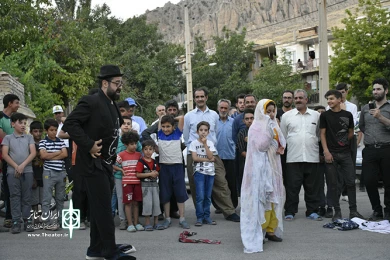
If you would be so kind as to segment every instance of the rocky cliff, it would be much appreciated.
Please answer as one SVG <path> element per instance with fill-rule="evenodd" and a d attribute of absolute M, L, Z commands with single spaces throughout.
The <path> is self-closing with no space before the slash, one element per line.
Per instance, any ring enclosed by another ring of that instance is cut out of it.
<path fill-rule="evenodd" d="M 201 36 L 208 41 L 212 42 L 212 36 L 217 36 L 221 34 L 223 27 L 232 30 L 240 30 L 245 27 L 248 31 L 247 38 L 256 42 L 260 42 L 266 38 L 271 38 L 275 40 L 282 35 L 301 28 L 314 26 L 318 24 L 318 0 L 184 0 L 175 5 L 169 2 L 163 7 L 150 11 L 146 12 L 148 22 L 158 22 L 160 30 L 167 41 L 179 43 L 184 42 L 184 7 L 187 3 L 189 8 L 190 24 L 193 36 Z M 338 23 L 344 15 L 344 10 L 356 4 L 359 0 L 327 0 L 328 22 L 329 27 L 333 26 Z"/>

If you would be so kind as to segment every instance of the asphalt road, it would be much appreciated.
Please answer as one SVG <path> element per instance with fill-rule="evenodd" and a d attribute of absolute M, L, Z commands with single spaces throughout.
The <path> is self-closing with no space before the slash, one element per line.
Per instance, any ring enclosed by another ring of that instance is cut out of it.
<path fill-rule="evenodd" d="M 201 227 L 195 227 L 195 211 L 190 199 L 186 202 L 187 219 L 191 225 L 191 231 L 198 232 L 197 238 L 217 239 L 222 241 L 221 245 L 205 244 L 185 244 L 178 241 L 179 234 L 183 231 L 178 224 L 178 220 L 173 220 L 172 226 L 168 230 L 159 231 L 130 233 L 116 229 L 116 243 L 129 243 L 135 246 L 137 250 L 133 255 L 142 260 L 157 259 L 165 260 L 176 259 L 184 260 L 217 259 L 231 260 L 242 259 L 295 259 L 299 260 L 308 259 L 372 259 L 381 260 L 390 259 L 390 235 L 369 232 L 360 230 L 346 231 L 339 231 L 322 228 L 322 224 L 329 222 L 329 218 L 322 221 L 314 221 L 304 218 L 304 210 L 303 195 L 301 191 L 301 200 L 299 211 L 294 221 L 284 223 L 285 230 L 283 243 L 268 242 L 264 246 L 264 252 L 255 254 L 244 254 L 240 236 L 240 230 L 239 223 L 235 223 L 224 220 L 222 215 L 212 215 L 218 224 L 214 226 L 205 225 Z M 39 230 L 33 233 L 42 235 L 40 237 L 29 237 L 27 232 L 15 235 L 8 233 L 0 233 L 0 260 L 12 260 L 27 259 L 31 260 L 52 259 L 85 259 L 86 250 L 89 244 L 89 230 L 74 230 L 73 238 L 65 237 L 43 237 L 42 233 L 49 234 L 69 234 L 69 230 L 63 230 L 56 232 Z M 371 212 L 371 207 L 366 193 L 357 191 L 358 210 L 364 216 L 368 216 Z M 348 216 L 348 204 L 344 200 L 341 204 L 343 216 Z M 383 198 L 383 190 L 381 190 L 381 198 Z M 3 223 L 3 218 L 0 218 L 0 223 Z"/>

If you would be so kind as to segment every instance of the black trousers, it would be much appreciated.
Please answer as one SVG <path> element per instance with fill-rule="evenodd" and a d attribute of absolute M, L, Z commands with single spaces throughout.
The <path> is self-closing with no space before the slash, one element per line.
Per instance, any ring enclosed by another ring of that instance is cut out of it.
<path fill-rule="evenodd" d="M 89 214 L 88 199 L 86 187 L 85 180 L 79 173 L 75 172 L 75 167 L 72 167 L 70 171 L 70 175 L 68 176 L 71 176 L 73 180 L 73 188 L 72 197 L 73 203 L 75 208 L 80 210 L 80 219 L 82 223 L 86 220 L 90 220 Z"/>
<path fill-rule="evenodd" d="M 231 192 L 231 199 L 234 207 L 235 209 L 238 205 L 237 183 L 237 178 L 235 172 L 235 161 L 234 159 L 230 160 L 221 159 L 224 165 L 226 174 L 225 177 L 228 183 L 228 186 Z"/>
<path fill-rule="evenodd" d="M 351 155 L 354 169 L 355 180 L 356 178 L 356 166 L 357 148 L 357 137 L 355 134 L 352 139 L 353 140 L 350 140 Z M 338 190 L 341 195 L 346 196 L 348 195 L 347 187 L 345 182 L 341 176 L 339 176 L 339 186 Z"/>
<path fill-rule="evenodd" d="M 318 195 L 320 199 L 320 207 L 325 207 L 326 205 L 330 206 L 328 203 L 328 201 L 330 201 L 328 197 L 329 196 L 329 192 L 328 191 L 325 197 L 325 193 L 324 189 L 325 185 L 325 177 L 324 179 L 326 169 L 325 164 L 326 163 L 320 162 L 318 165 L 318 176 L 320 181 L 319 188 L 319 195 Z M 328 186 L 328 183 L 327 184 Z"/>
<path fill-rule="evenodd" d="M 339 200 L 340 196 L 339 189 L 340 185 L 340 180 L 343 182 L 347 190 L 350 211 L 353 212 L 357 210 L 356 199 L 356 188 L 355 181 L 356 177 L 354 165 L 350 154 L 345 152 L 341 152 L 339 153 L 332 153 L 333 159 L 333 163 L 326 163 L 326 175 L 328 192 L 329 196 L 328 205 L 333 207 L 339 210 L 340 208 Z"/>
<path fill-rule="evenodd" d="M 284 154 L 280 155 L 282 168 L 283 183 L 286 188 L 286 182 L 287 166 L 286 160 L 287 156 L 287 145 L 284 151 Z"/>
<path fill-rule="evenodd" d="M 92 176 L 84 176 L 83 178 L 85 182 L 90 212 L 90 245 L 88 250 L 92 252 L 99 253 L 104 257 L 109 258 L 116 254 L 115 231 L 115 227 L 111 212 L 111 200 L 114 183 L 112 170 L 107 169 L 103 166 L 103 170 L 97 169 L 97 168 Z M 107 168 L 112 166 L 107 166 Z"/>
<path fill-rule="evenodd" d="M 315 212 L 316 212 L 320 204 L 319 190 L 321 181 L 320 180 L 318 168 L 318 163 L 313 163 L 299 162 L 297 163 L 287 163 L 286 194 L 285 211 L 285 215 L 294 215 L 298 212 L 299 196 L 300 191 L 302 184 L 305 192 L 304 197 L 306 204 L 306 217 Z"/>
<path fill-rule="evenodd" d="M 365 147 L 363 150 L 363 155 L 362 170 L 364 173 L 364 179 L 367 193 L 369 197 L 373 210 L 377 212 L 382 212 L 382 208 L 379 195 L 378 188 L 378 184 L 379 174 L 382 173 L 382 175 L 384 186 L 384 198 L 385 212 L 390 212 L 390 147 L 375 148 L 373 147 Z"/>
<path fill-rule="evenodd" d="M 2 160 L 2 166 L 3 164 L 2 170 L 3 176 L 2 181 L 3 179 L 3 187 L 4 201 L 6 209 L 6 213 L 5 218 L 7 220 L 12 220 L 11 210 L 10 199 L 10 193 L 7 178 L 7 162 L 4 160 Z"/>

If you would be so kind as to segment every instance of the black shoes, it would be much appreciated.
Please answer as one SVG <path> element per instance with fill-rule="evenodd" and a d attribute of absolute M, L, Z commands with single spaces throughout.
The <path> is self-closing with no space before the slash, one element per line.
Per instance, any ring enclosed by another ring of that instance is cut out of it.
<path fill-rule="evenodd" d="M 222 214 L 223 213 L 222 210 L 218 209 L 216 209 L 215 212 L 215 214 Z"/>
<path fill-rule="evenodd" d="M 278 242 L 282 242 L 283 240 L 283 239 L 278 237 L 275 235 L 270 235 L 267 233 L 266 232 L 265 239 L 266 237 L 269 241 Z"/>
<path fill-rule="evenodd" d="M 357 218 L 364 219 L 364 218 L 359 212 L 355 211 L 351 212 L 350 211 L 349 218 L 351 219 L 356 217 Z"/>
<path fill-rule="evenodd" d="M 227 217 L 226 216 L 226 220 L 232 221 L 235 222 L 240 222 L 240 217 L 235 213 L 232 214 Z"/>
<path fill-rule="evenodd" d="M 326 211 L 325 207 L 320 207 L 318 211 L 318 215 L 321 215 L 319 216 L 324 217 L 326 215 Z"/>
<path fill-rule="evenodd" d="M 338 219 L 342 219 L 342 217 L 341 210 L 335 210 L 335 212 L 332 218 L 332 220 L 333 222 L 337 220 Z"/>
<path fill-rule="evenodd" d="M 16 234 L 21 233 L 21 223 L 17 221 L 15 221 L 12 226 L 11 231 L 12 234 Z"/>
<path fill-rule="evenodd" d="M 370 221 L 376 221 L 384 219 L 382 218 L 384 217 L 382 212 L 373 211 L 373 212 L 368 219 Z"/>
<path fill-rule="evenodd" d="M 328 207 L 325 214 L 325 218 L 332 218 L 333 216 L 333 208 L 332 207 Z"/>
<path fill-rule="evenodd" d="M 382 219 L 390 221 L 390 212 L 385 212 L 384 214 L 384 218 Z"/>

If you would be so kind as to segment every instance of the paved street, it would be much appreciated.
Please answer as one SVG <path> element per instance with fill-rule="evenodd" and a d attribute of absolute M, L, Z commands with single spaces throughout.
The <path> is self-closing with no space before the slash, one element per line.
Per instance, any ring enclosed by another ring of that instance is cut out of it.
<path fill-rule="evenodd" d="M 218 239 L 222 241 L 221 245 L 198 244 L 185 244 L 178 242 L 178 236 L 182 230 L 178 225 L 178 220 L 173 220 L 172 228 L 162 231 L 129 233 L 125 231 L 116 230 L 117 243 L 129 243 L 135 246 L 137 250 L 134 254 L 137 258 L 145 260 L 154 259 L 168 260 L 173 259 L 222 259 L 226 260 L 241 259 L 294 259 L 298 260 L 309 259 L 390 259 L 390 252 L 389 248 L 390 236 L 382 234 L 358 230 L 344 232 L 322 228 L 323 224 L 327 223 L 329 219 L 319 222 L 304 219 L 304 206 L 301 202 L 296 219 L 292 222 L 284 222 L 285 230 L 283 243 L 266 242 L 263 253 L 255 254 L 244 254 L 240 236 L 239 223 L 235 223 L 224 220 L 222 214 L 213 216 L 219 225 L 215 226 L 205 225 L 201 227 L 192 226 L 191 230 L 198 232 L 198 238 Z M 33 260 L 48 259 L 85 259 L 86 248 L 89 244 L 89 230 L 85 231 L 79 230 L 74 231 L 73 239 L 54 237 L 29 237 L 26 232 L 16 235 L 9 233 L 0 233 L 0 260 L 9 260 L 29 259 Z M 371 212 L 369 201 L 366 193 L 357 191 L 358 209 L 363 216 L 368 216 Z M 186 202 L 187 212 L 187 219 L 192 225 L 195 221 L 195 211 L 190 199 Z M 341 205 L 343 212 L 343 216 L 348 216 L 348 203 L 343 201 Z M 43 231 L 36 231 L 35 234 L 69 233 L 67 229 L 59 232 Z M 381 198 L 383 198 L 383 190 L 381 190 Z M 301 191 L 301 201 L 303 200 L 303 195 Z M 2 224 L 4 218 L 0 218 Z"/>

